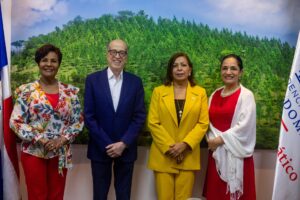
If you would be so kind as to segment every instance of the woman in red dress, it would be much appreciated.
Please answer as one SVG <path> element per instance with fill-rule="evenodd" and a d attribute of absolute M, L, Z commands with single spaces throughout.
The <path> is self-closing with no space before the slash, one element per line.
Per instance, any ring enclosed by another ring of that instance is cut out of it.
<path fill-rule="evenodd" d="M 208 200 L 231 200 L 235 199 L 244 200 L 256 200 L 253 154 L 256 140 L 256 106 L 254 96 L 252 92 L 241 85 L 239 81 L 243 71 L 243 64 L 241 58 L 233 53 L 224 57 L 221 61 L 221 76 L 224 86 L 216 90 L 210 97 L 209 104 L 210 129 L 207 135 L 207 139 L 209 152 L 208 159 L 208 164 L 203 194 Z"/>

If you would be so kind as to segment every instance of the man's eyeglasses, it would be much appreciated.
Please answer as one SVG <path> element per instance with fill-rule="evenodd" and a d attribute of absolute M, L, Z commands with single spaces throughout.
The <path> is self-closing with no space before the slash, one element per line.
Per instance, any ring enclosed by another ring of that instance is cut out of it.
<path fill-rule="evenodd" d="M 120 57 L 123 58 L 126 56 L 127 56 L 127 51 L 121 50 L 122 51 L 112 50 L 108 50 L 108 51 L 110 55 L 115 57 L 119 54 Z"/>

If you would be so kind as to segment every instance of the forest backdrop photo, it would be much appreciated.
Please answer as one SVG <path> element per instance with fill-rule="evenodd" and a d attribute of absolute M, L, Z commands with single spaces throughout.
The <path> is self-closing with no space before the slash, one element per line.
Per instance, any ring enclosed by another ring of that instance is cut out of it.
<path fill-rule="evenodd" d="M 198 84 L 205 88 L 209 96 L 217 88 L 222 86 L 220 75 L 220 58 L 229 53 L 235 53 L 241 56 L 244 62 L 244 72 L 241 83 L 254 92 L 257 105 L 257 141 L 256 148 L 276 149 L 277 147 L 281 117 L 281 112 L 290 70 L 295 49 L 293 42 L 297 33 L 293 30 L 288 34 L 277 35 L 270 30 L 270 35 L 256 28 L 263 33 L 254 34 L 246 19 L 241 26 L 237 21 L 237 25 L 231 24 L 217 25 L 206 17 L 184 16 L 178 15 L 176 1 L 162 1 L 165 9 L 170 10 L 168 15 L 160 13 L 161 7 L 156 13 L 150 5 L 142 5 L 128 0 L 127 3 L 131 5 L 122 7 L 127 9 L 121 9 L 117 1 L 113 1 L 116 7 L 108 7 L 108 1 L 97 11 L 92 11 L 95 16 L 85 16 L 87 12 L 74 11 L 75 15 L 65 19 L 61 24 L 49 25 L 47 29 L 43 28 L 51 19 L 45 19 L 31 24 L 36 28 L 24 28 L 24 30 L 32 30 L 33 34 L 17 35 L 13 36 L 12 49 L 12 66 L 11 81 L 13 90 L 19 85 L 36 80 L 39 76 L 37 66 L 34 60 L 34 54 L 36 49 L 45 43 L 51 43 L 59 47 L 63 54 L 63 59 L 58 76 L 60 81 L 72 84 L 80 88 L 81 103 L 83 103 L 84 86 L 85 78 L 88 74 L 106 67 L 106 45 L 111 39 L 120 38 L 126 41 L 129 46 L 129 54 L 126 69 L 142 78 L 145 90 L 146 107 L 148 107 L 153 88 L 162 84 L 166 70 L 168 60 L 173 53 L 181 51 L 189 54 L 194 66 L 194 74 Z M 53 21 L 57 20 L 55 6 L 71 13 L 71 5 L 67 11 L 68 2 L 53 0 L 47 16 L 53 15 Z M 140 137 L 140 145 L 148 145 L 152 141 L 148 130 L 145 125 Z M 13 15 L 15 19 L 12 32 L 20 26 L 17 10 L 20 5 L 16 5 L 17 0 L 13 3 Z M 88 139 L 88 133 L 85 129 L 77 139 L 76 143 L 86 143 Z M 221 14 L 214 10 L 216 21 Z M 212 5 L 204 1 L 208 9 L 212 9 Z M 195 1 L 185 1 L 192 6 Z M 32 5 L 36 12 L 43 12 Z M 90 1 L 92 6 L 96 1 Z M 219 0 L 221 4 L 225 0 Z M 256 23 L 264 23 L 264 20 Z M 106 11 L 103 7 L 107 6 Z"/>

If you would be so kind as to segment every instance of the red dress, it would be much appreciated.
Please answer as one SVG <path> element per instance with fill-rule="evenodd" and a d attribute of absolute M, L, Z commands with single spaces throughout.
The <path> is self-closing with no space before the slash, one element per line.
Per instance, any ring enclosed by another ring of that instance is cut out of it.
<path fill-rule="evenodd" d="M 48 97 L 47 98 L 52 106 L 53 108 L 54 109 L 55 109 L 58 103 L 59 99 L 59 93 L 54 94 L 50 94 L 46 93 L 44 94 Z"/>
<path fill-rule="evenodd" d="M 209 110 L 210 123 L 212 123 L 214 127 L 223 132 L 229 129 L 231 124 L 236 105 L 241 91 L 241 88 L 234 93 L 226 97 L 222 97 L 221 94 L 222 88 L 216 92 L 212 98 Z M 212 151 L 209 151 L 208 159 L 208 163 L 206 175 L 203 192 L 203 196 L 207 198 L 207 200 L 230 200 L 230 195 L 229 190 L 227 193 L 227 183 L 222 180 L 217 173 L 215 161 L 212 155 Z M 255 183 L 254 164 L 253 160 L 253 156 L 250 157 L 244 159 L 244 165 L 243 188 L 243 194 L 239 200 L 256 200 Z"/>

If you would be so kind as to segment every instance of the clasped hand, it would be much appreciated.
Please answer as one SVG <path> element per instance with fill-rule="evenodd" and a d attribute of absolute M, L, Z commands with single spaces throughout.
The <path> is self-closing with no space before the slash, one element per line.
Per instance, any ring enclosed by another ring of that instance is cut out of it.
<path fill-rule="evenodd" d="M 176 159 L 176 161 L 179 165 L 184 159 L 184 151 L 187 149 L 188 145 L 184 142 L 178 142 L 180 143 L 176 143 L 172 145 L 170 145 L 169 149 L 166 153 L 166 155 L 174 159 Z"/>
<path fill-rule="evenodd" d="M 54 151 L 58 149 L 64 145 L 67 141 L 68 140 L 64 137 L 60 137 L 53 139 L 49 139 L 41 138 L 39 141 L 44 147 L 47 151 Z"/>
<path fill-rule="evenodd" d="M 126 147 L 126 145 L 123 141 L 119 142 L 113 143 L 107 146 L 106 147 L 106 152 L 109 157 L 114 158 L 121 156 L 123 152 Z"/>

